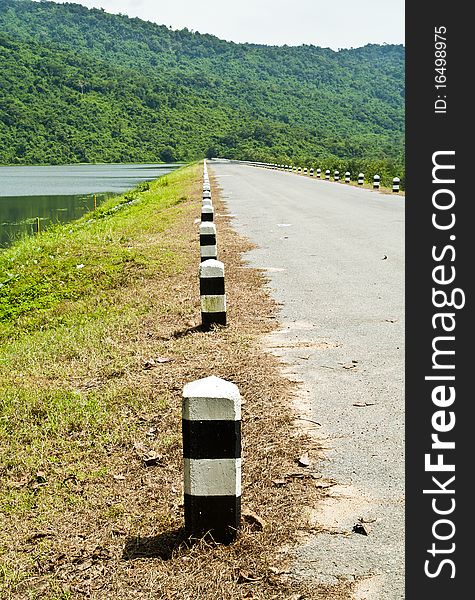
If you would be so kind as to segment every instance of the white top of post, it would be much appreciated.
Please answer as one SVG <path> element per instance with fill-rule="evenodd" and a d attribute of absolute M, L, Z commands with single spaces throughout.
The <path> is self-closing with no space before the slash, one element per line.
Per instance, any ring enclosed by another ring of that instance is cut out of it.
<path fill-rule="evenodd" d="M 238 387 L 234 384 L 216 376 L 212 376 L 186 384 L 183 391 L 183 419 L 188 420 L 226 420 L 236 421 L 241 419 L 241 398 Z"/>
<path fill-rule="evenodd" d="M 200 235 L 216 235 L 216 227 L 214 223 L 208 222 L 201 222 L 199 231 Z"/>
<path fill-rule="evenodd" d="M 224 277 L 224 264 L 220 261 L 213 259 L 209 259 L 200 263 L 199 272 L 199 278 L 205 278 Z"/>

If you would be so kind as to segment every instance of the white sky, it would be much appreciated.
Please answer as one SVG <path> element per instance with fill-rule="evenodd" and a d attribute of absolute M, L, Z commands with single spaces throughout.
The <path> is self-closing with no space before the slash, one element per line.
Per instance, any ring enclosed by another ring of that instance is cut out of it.
<path fill-rule="evenodd" d="M 286 0 L 81 0 L 76 3 L 89 7 L 101 7 L 111 13 L 120 13 L 180 29 L 186 27 L 191 30 L 212 34 L 226 40 L 276 45 L 290 45 L 309 44 L 336 49 L 362 46 L 368 43 L 404 43 L 404 0 L 342 0 L 331 2 L 327 0 L 300 0 L 293 2 Z M 64 3 L 68 0 L 54 0 L 59 3 Z"/>

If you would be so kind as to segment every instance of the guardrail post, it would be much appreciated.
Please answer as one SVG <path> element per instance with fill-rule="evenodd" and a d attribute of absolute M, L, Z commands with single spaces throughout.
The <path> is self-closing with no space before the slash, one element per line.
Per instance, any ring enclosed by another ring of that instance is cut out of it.
<path fill-rule="evenodd" d="M 379 189 L 380 187 L 380 176 L 376 174 L 375 174 L 373 178 L 373 189 Z"/>
<path fill-rule="evenodd" d="M 225 278 L 224 277 L 224 264 L 214 259 L 209 259 L 202 262 L 199 270 L 201 307 L 202 325 L 203 329 L 208 330 L 213 324 L 226 325 L 227 320 L 226 313 Z"/>
<path fill-rule="evenodd" d="M 215 223 L 205 222 L 200 224 L 200 230 L 199 228 L 200 238 L 200 252 L 201 262 L 211 259 L 217 259 L 217 249 L 216 228 L 214 224 Z"/>
<path fill-rule="evenodd" d="M 392 190 L 394 193 L 398 193 L 400 189 L 400 178 L 396 177 L 394 178 L 393 179 L 393 183 Z"/>
<path fill-rule="evenodd" d="M 358 185 L 363 185 L 364 183 L 364 175 L 363 173 L 359 173 L 358 178 Z"/>
<path fill-rule="evenodd" d="M 201 222 L 213 222 L 214 220 L 214 210 L 212 205 L 210 205 L 206 204 L 202 205 L 201 214 Z"/>
<path fill-rule="evenodd" d="M 214 541 L 227 544 L 235 540 L 240 526 L 241 514 L 241 398 L 237 385 L 213 376 L 188 383 L 184 386 L 182 404 L 182 424 L 184 471 L 184 498 L 185 532 L 188 537 L 200 538 L 209 534 Z"/>
<path fill-rule="evenodd" d="M 345 174 L 345 183 L 350 183 L 350 181 L 351 175 L 349 171 L 348 170 Z"/>

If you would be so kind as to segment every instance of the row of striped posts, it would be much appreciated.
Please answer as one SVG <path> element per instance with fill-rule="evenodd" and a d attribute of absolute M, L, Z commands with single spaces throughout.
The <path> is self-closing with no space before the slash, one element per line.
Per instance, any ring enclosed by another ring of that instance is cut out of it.
<path fill-rule="evenodd" d="M 299 174 L 308 175 L 313 178 L 316 174 L 317 179 L 321 179 L 322 171 L 319 167 L 314 171 L 313 167 L 309 169 L 290 165 L 283 165 L 264 163 L 253 163 L 267 168 L 292 172 Z M 392 191 L 397 194 L 400 190 L 400 177 L 394 177 L 392 184 Z M 380 189 L 380 175 L 375 174 L 373 178 L 373 189 Z M 364 173 L 359 173 L 357 179 L 358 185 L 363 185 L 365 181 Z M 351 183 L 351 172 L 345 172 L 344 183 Z M 334 181 L 340 181 L 340 172 L 335 169 L 333 176 Z M 330 181 L 331 171 L 328 169 L 324 173 L 325 180 Z"/>
<path fill-rule="evenodd" d="M 212 376 L 186 384 L 183 391 L 182 424 L 184 471 L 184 497 L 185 531 L 187 537 L 197 539 L 209 535 L 215 542 L 230 543 L 235 539 L 239 528 L 241 516 L 241 397 L 236 385 L 218 377 Z M 199 270 L 202 328 L 208 331 L 214 325 L 226 325 L 226 300 L 224 282 L 224 264 L 218 260 L 216 229 L 209 176 L 205 160 L 203 172 L 203 188 L 200 230 L 200 266 Z"/>

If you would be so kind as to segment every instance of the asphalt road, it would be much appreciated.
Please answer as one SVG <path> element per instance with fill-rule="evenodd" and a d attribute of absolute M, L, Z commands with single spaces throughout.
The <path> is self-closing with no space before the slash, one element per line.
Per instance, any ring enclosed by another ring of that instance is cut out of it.
<path fill-rule="evenodd" d="M 302 382 L 302 395 L 298 404 L 301 415 L 322 424 L 313 428 L 326 449 L 326 457 L 317 466 L 325 479 L 337 483 L 330 488 L 330 498 L 311 510 L 310 518 L 320 532 L 311 536 L 297 549 L 293 571 L 295 576 L 309 575 L 322 582 L 336 583 L 339 577 L 359 581 L 355 597 L 359 599 L 400 600 L 404 598 L 404 205 L 403 197 L 287 173 L 231 163 L 209 161 L 210 170 L 216 177 L 238 230 L 259 246 L 249 254 L 250 264 L 267 270 L 273 296 L 281 305 L 281 330 L 269 338 L 269 347 L 285 361 L 292 376 Z M 353 526 L 361 520 L 368 535 L 353 532 Z"/>

